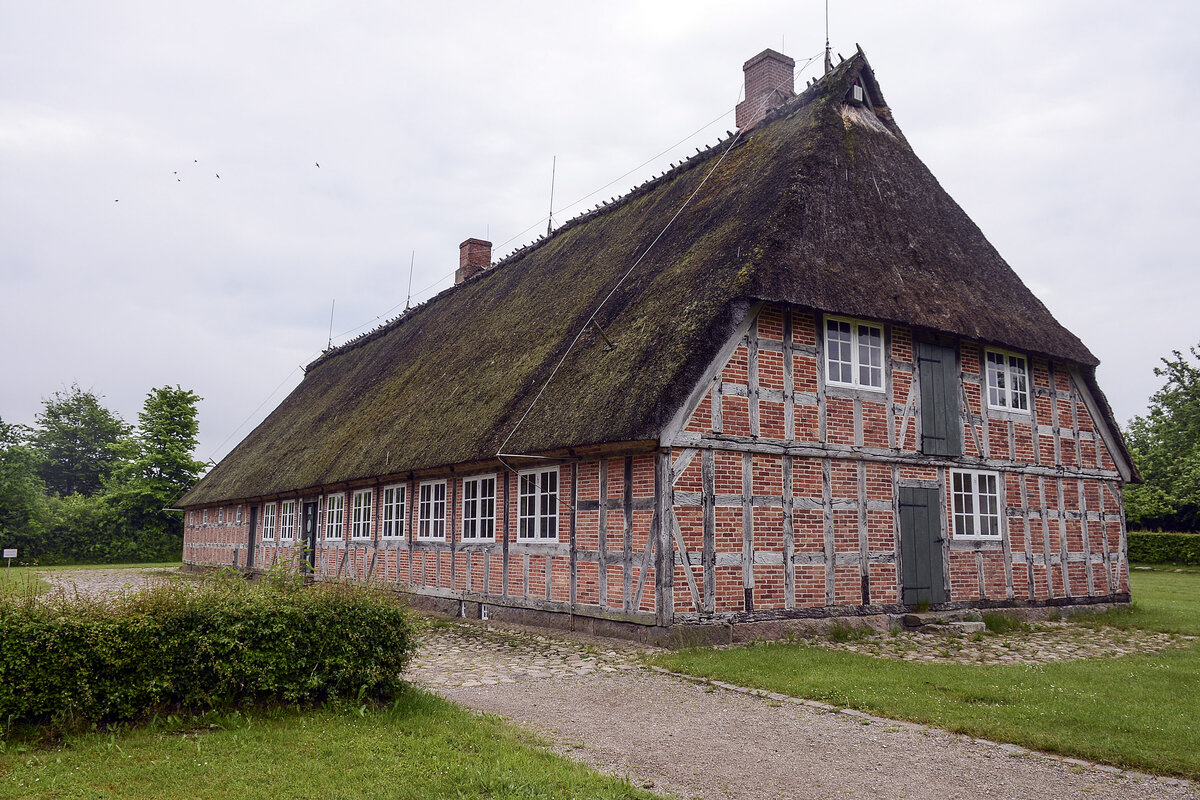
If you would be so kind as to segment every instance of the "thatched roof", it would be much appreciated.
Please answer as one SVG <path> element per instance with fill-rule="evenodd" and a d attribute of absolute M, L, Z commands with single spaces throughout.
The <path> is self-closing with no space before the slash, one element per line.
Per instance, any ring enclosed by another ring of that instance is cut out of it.
<path fill-rule="evenodd" d="M 551 235 L 399 318 L 313 361 L 299 387 L 178 503 L 185 506 L 261 496 L 338 482 L 491 459 L 588 319 L 624 273 L 646 254 L 596 317 L 616 348 L 612 349 L 589 327 L 504 450 L 528 454 L 608 442 L 653 440 L 680 406 L 750 301 L 779 302 L 939 331 L 1073 362 L 1090 374 L 1097 359 L 1051 316 L 911 150 L 887 108 L 861 50 L 746 134 L 727 139 L 615 202 L 569 222 Z M 874 107 L 845 104 L 857 79 Z M 695 191 L 695 196 L 664 234 L 662 229 Z"/>

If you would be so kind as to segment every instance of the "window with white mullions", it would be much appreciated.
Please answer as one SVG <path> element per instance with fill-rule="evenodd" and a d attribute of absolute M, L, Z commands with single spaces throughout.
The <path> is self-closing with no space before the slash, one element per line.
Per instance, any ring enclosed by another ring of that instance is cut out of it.
<path fill-rule="evenodd" d="M 262 538 L 265 540 L 273 540 L 275 537 L 276 505 L 273 501 L 263 506 L 263 534 Z"/>
<path fill-rule="evenodd" d="M 977 538 L 994 539 L 1002 536 L 998 486 L 999 474 L 992 472 L 951 470 L 954 538 Z"/>
<path fill-rule="evenodd" d="M 281 503 L 280 524 L 280 538 L 283 540 L 291 540 L 294 536 L 296 521 L 296 500 L 286 500 Z"/>
<path fill-rule="evenodd" d="M 352 537 L 358 539 L 365 539 L 370 538 L 373 501 L 373 489 L 364 489 L 354 492 L 352 504 Z"/>
<path fill-rule="evenodd" d="M 343 535 L 344 513 L 344 503 L 345 497 L 342 493 L 326 496 L 325 513 L 325 539 L 341 539 Z"/>
<path fill-rule="evenodd" d="M 407 487 L 402 485 L 384 487 L 382 498 L 381 518 L 382 524 L 382 531 L 381 535 L 385 538 L 399 538 L 405 536 L 405 529 L 407 502 L 406 493 Z"/>
<path fill-rule="evenodd" d="M 989 407 L 997 409 L 1025 412 L 1029 410 L 1029 400 L 1027 362 L 1023 356 L 1002 351 L 988 350 L 986 354 L 986 365 Z"/>
<path fill-rule="evenodd" d="M 496 480 L 494 475 L 463 479 L 463 508 L 462 539 L 493 539 L 495 534 L 495 504 Z"/>
<path fill-rule="evenodd" d="M 422 483 L 419 488 L 418 513 L 418 524 L 417 539 L 445 539 L 446 519 L 446 485 L 444 481 Z"/>
<path fill-rule="evenodd" d="M 847 319 L 827 318 L 825 334 L 826 368 L 826 381 L 831 384 L 876 390 L 883 389 L 883 340 L 882 327 Z"/>
<path fill-rule="evenodd" d="M 556 469 L 524 472 L 519 475 L 518 509 L 519 513 L 518 539 L 557 539 L 558 503 L 558 470 Z"/>

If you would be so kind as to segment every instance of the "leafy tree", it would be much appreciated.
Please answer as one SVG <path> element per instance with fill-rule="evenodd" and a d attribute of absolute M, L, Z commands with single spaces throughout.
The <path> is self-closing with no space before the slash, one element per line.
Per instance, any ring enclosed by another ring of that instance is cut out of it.
<path fill-rule="evenodd" d="M 84 391 L 75 383 L 70 388 L 57 392 L 44 402 L 44 409 L 37 417 L 37 429 L 32 442 L 42 457 L 41 474 L 48 490 L 59 495 L 79 494 L 94 495 L 102 491 L 105 480 L 121 460 L 121 450 L 131 431 L 126 423 L 100 404 L 100 398 L 93 391 Z"/>
<path fill-rule="evenodd" d="M 4 423 L 0 418 L 0 546 L 18 548 L 22 557 L 37 555 L 46 520 L 45 485 L 39 474 L 40 460 L 37 452 L 28 444 L 32 433 L 28 426 Z"/>
<path fill-rule="evenodd" d="M 1142 486 L 1130 486 L 1126 493 L 1126 510 L 1131 527 L 1200 531 L 1200 349 L 1191 347 L 1187 356 L 1177 350 L 1155 370 L 1155 374 L 1166 379 L 1165 385 L 1150 398 L 1148 416 L 1134 418 L 1125 433 L 1134 460 L 1145 482 Z"/>
<path fill-rule="evenodd" d="M 131 548 L 129 554 L 108 553 L 111 558 L 143 560 L 178 557 L 182 547 L 182 515 L 167 509 L 198 479 L 204 464 L 191 457 L 197 444 L 198 426 L 196 405 L 201 398 L 191 390 L 167 386 L 152 390 L 147 396 L 132 443 L 130 460 L 117 469 L 108 485 L 107 504 L 111 512 L 110 522 L 120 529 L 113 531 L 115 539 L 126 540 Z"/>

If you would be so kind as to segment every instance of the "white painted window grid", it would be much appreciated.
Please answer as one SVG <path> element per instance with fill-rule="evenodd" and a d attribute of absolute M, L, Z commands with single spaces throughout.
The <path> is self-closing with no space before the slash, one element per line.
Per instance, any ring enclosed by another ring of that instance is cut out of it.
<path fill-rule="evenodd" d="M 374 489 L 363 489 L 354 492 L 352 502 L 352 537 L 356 539 L 369 539 L 371 534 L 371 525 Z"/>
<path fill-rule="evenodd" d="M 338 493 L 327 496 L 325 506 L 325 539 L 341 539 L 343 535 L 344 509 L 345 494 Z"/>
<path fill-rule="evenodd" d="M 495 526 L 496 478 L 494 474 L 465 478 L 463 482 L 462 540 L 490 540 L 495 538 Z"/>
<path fill-rule="evenodd" d="M 558 468 L 531 470 L 519 473 L 518 500 L 518 538 L 526 540 L 556 540 L 558 536 Z"/>
<path fill-rule="evenodd" d="M 275 538 L 276 506 L 276 502 L 270 502 L 263 505 L 262 532 L 262 538 L 265 540 L 272 540 Z"/>
<path fill-rule="evenodd" d="M 224 525 L 224 506 L 219 506 L 217 510 L 217 525 Z"/>
<path fill-rule="evenodd" d="M 829 384 L 881 391 L 884 387 L 884 355 L 882 326 L 852 319 L 836 317 L 825 317 L 825 330 L 826 380 Z"/>
<path fill-rule="evenodd" d="M 445 540 L 446 528 L 446 481 L 431 481 L 421 483 L 419 487 L 418 520 L 417 539 Z"/>
<path fill-rule="evenodd" d="M 202 524 L 207 526 L 208 522 L 208 508 L 203 508 L 202 511 Z"/>
<path fill-rule="evenodd" d="M 296 500 L 286 500 L 281 502 L 280 507 L 280 538 L 283 540 L 291 540 L 294 536 L 296 521 Z"/>
<path fill-rule="evenodd" d="M 381 537 L 386 538 L 402 538 L 405 534 L 405 528 L 407 508 L 407 486 L 402 484 L 384 487 L 382 492 L 381 505 Z"/>
<path fill-rule="evenodd" d="M 999 490 L 1000 475 L 996 472 L 969 470 L 951 470 L 952 534 L 955 539 L 971 539 L 998 540 L 1002 535 Z"/>
<path fill-rule="evenodd" d="M 1028 413 L 1030 408 L 1029 397 L 1029 382 L 1027 360 L 1024 356 L 1005 351 L 988 349 L 985 355 L 985 364 L 989 406 L 994 409 Z"/>
<path fill-rule="evenodd" d="M 235 522 L 238 526 L 242 524 L 243 512 L 243 506 L 240 504 L 236 506 L 236 513 Z"/>

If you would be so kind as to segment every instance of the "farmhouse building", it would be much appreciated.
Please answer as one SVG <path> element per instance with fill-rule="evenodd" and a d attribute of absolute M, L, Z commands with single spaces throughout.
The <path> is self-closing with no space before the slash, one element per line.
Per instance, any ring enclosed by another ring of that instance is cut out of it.
<path fill-rule="evenodd" d="M 293 393 L 177 504 L 186 511 L 184 562 L 262 570 L 284 560 L 328 579 L 392 583 L 421 602 L 461 613 L 655 637 L 821 615 L 897 613 L 917 606 L 948 609 L 1109 603 L 1129 600 L 1122 489 L 1137 477 L 1095 374 L 1096 358 L 1033 295 L 910 149 L 861 50 L 796 95 L 792 59 L 768 49 L 745 64 L 746 98 L 736 111 L 739 131 L 660 176 L 495 263 L 485 240 L 464 241 L 455 286 L 388 323 L 315 359 Z"/>

